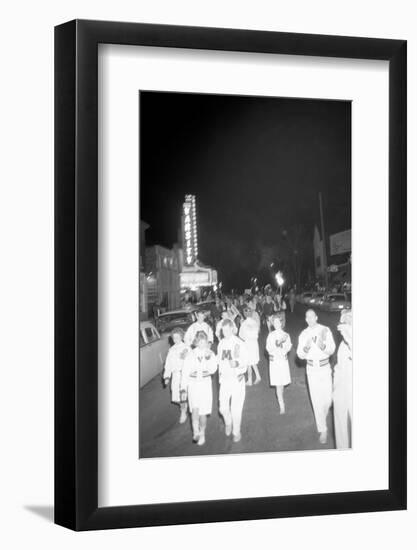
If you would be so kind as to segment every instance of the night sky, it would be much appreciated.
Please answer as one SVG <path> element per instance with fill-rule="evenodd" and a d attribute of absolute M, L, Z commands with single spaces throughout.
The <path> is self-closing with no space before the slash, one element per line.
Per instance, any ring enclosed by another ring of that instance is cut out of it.
<path fill-rule="evenodd" d="M 251 276 L 256 275 L 267 282 L 267 264 L 273 254 L 279 264 L 280 247 L 288 246 L 283 231 L 292 237 L 295 227 L 304 234 L 306 270 L 313 270 L 312 244 L 314 224 L 320 227 L 318 192 L 322 192 L 326 233 L 331 234 L 351 227 L 351 102 L 337 101 L 153 92 L 140 92 L 140 215 L 150 226 L 146 233 L 146 245 L 159 244 L 170 247 L 177 242 L 184 194 L 196 194 L 198 223 L 199 257 L 202 262 L 216 268 L 225 287 L 246 288 Z"/>

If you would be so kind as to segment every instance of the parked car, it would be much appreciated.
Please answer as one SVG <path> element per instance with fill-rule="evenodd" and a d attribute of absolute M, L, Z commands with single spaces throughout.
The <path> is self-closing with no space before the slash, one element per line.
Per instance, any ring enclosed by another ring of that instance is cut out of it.
<path fill-rule="evenodd" d="M 215 300 L 205 300 L 207 301 L 200 302 L 196 304 L 195 303 L 195 308 L 200 311 L 204 311 L 203 312 L 206 316 L 211 314 L 212 309 L 214 304 L 215 304 Z"/>
<path fill-rule="evenodd" d="M 348 305 L 347 308 L 348 306 L 351 310 L 352 304 L 352 294 L 350 290 L 349 292 L 345 292 L 345 294 Z"/>
<path fill-rule="evenodd" d="M 308 304 L 310 299 L 313 297 L 313 292 L 311 291 L 306 291 L 297 296 L 297 301 L 301 304 Z"/>
<path fill-rule="evenodd" d="M 140 356 L 139 373 L 139 384 L 140 388 L 162 371 L 169 348 L 169 343 L 167 338 L 163 338 L 155 327 L 151 321 L 141 321 L 139 331 Z"/>
<path fill-rule="evenodd" d="M 319 306 L 322 302 L 324 298 L 325 294 L 324 292 L 313 292 L 311 298 L 307 299 L 305 303 L 314 307 L 315 307 Z"/>
<path fill-rule="evenodd" d="M 345 293 L 330 293 L 326 294 L 319 305 L 320 309 L 331 312 L 341 311 L 343 309 L 348 309 L 351 307 L 349 302 Z"/>
<path fill-rule="evenodd" d="M 177 327 L 182 328 L 185 332 L 190 325 L 196 320 L 196 314 L 197 308 L 195 307 L 190 308 L 170 311 L 162 314 L 158 316 L 156 321 L 157 327 L 161 334 L 165 334 L 170 333 L 173 329 Z"/>

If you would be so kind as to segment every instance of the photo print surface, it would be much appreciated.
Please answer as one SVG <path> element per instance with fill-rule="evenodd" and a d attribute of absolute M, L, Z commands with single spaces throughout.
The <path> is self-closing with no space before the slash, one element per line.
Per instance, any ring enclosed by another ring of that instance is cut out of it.
<path fill-rule="evenodd" d="M 139 458 L 343 449 L 352 448 L 352 397 L 351 102 L 345 101 L 139 91 L 140 234 L 139 313 Z"/>

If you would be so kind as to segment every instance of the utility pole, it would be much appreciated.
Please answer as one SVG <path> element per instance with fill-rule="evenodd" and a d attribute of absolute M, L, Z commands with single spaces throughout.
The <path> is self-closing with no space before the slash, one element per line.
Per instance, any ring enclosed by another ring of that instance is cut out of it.
<path fill-rule="evenodd" d="M 319 194 L 319 200 L 320 212 L 321 226 L 322 242 L 323 250 L 324 278 L 325 282 L 326 290 L 328 289 L 328 281 L 327 258 L 327 252 L 326 241 L 324 221 L 323 210 L 322 199 L 322 195 L 320 191 Z"/>

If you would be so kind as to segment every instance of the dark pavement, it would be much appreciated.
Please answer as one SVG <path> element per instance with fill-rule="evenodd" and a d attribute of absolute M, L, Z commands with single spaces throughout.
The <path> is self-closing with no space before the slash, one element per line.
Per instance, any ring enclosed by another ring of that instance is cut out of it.
<path fill-rule="evenodd" d="M 332 408 L 328 416 L 329 437 L 326 446 L 319 443 L 306 381 L 305 363 L 296 358 L 295 349 L 297 345 L 299 332 L 305 328 L 304 315 L 306 307 L 297 304 L 294 314 L 287 312 L 287 322 L 286 331 L 290 334 L 293 346 L 289 356 L 292 383 L 284 389 L 284 396 L 286 407 L 286 415 L 280 415 L 274 388 L 269 386 L 268 362 L 265 352 L 266 329 L 262 330 L 260 338 L 260 372 L 263 380 L 256 386 L 247 387 L 242 419 L 242 440 L 238 443 L 233 443 L 232 438 L 225 435 L 223 422 L 218 411 L 218 385 L 217 374 L 213 376 L 213 405 L 212 414 L 208 417 L 206 433 L 206 444 L 200 447 L 192 442 L 191 421 L 179 425 L 179 407 L 170 402 L 170 389 L 163 387 L 161 376 L 156 377 L 140 390 L 140 458 L 179 456 L 210 455 L 214 454 L 327 449 L 335 448 L 333 429 Z M 337 345 L 339 340 L 336 328 L 340 314 L 319 312 L 319 321 L 331 328 Z"/>

